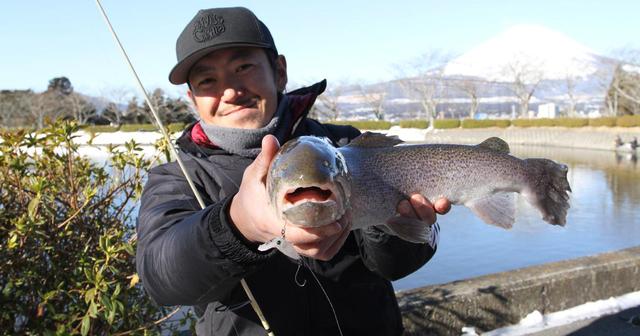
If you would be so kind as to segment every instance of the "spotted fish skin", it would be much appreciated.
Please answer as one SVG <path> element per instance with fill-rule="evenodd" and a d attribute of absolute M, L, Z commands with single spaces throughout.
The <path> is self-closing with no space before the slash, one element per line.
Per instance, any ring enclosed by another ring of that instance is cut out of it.
<path fill-rule="evenodd" d="M 364 133 L 345 147 L 336 148 L 327 142 L 311 141 L 308 136 L 296 139 L 284 153 L 273 162 L 268 183 L 271 187 L 272 202 L 283 217 L 295 225 L 308 226 L 324 225 L 342 216 L 346 210 L 352 211 L 352 229 L 362 228 L 374 225 L 382 227 L 386 225 L 388 230 L 406 240 L 420 242 L 424 240 L 425 228 L 395 227 L 386 221 L 395 215 L 397 203 L 415 193 L 420 193 L 432 201 L 445 196 L 451 203 L 467 206 L 486 223 L 509 229 L 515 221 L 515 193 L 519 193 L 542 214 L 542 218 L 550 224 L 564 225 L 569 207 L 569 194 L 571 190 L 566 177 L 568 170 L 567 166 L 545 159 L 520 159 L 510 155 L 508 145 L 500 138 L 491 138 L 476 146 L 444 144 L 401 145 L 402 141 L 382 134 Z M 334 202 L 297 201 L 295 206 L 282 210 L 282 188 L 285 184 L 289 191 L 299 187 L 318 186 L 342 195 L 336 195 Z M 326 168 L 326 162 L 332 161 L 329 169 L 316 169 L 321 166 Z M 295 147 L 306 146 L 306 150 L 296 152 Z M 286 162 L 286 174 L 282 167 L 282 162 Z"/>

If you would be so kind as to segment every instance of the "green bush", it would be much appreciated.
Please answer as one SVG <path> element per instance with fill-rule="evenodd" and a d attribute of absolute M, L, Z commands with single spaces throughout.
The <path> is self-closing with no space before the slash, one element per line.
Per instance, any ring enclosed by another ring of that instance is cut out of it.
<path fill-rule="evenodd" d="M 623 127 L 640 127 L 640 115 L 629 115 L 625 116 L 617 117 L 616 122 L 616 126 Z"/>
<path fill-rule="evenodd" d="M 373 120 L 371 121 L 330 121 L 327 123 L 338 125 L 350 125 L 360 130 L 387 130 L 392 127 L 392 122 L 384 121 Z"/>
<path fill-rule="evenodd" d="M 574 128 L 579 127 L 583 127 L 588 126 L 589 122 L 589 120 L 585 118 L 557 118 L 559 119 L 555 119 L 555 126 Z"/>
<path fill-rule="evenodd" d="M 123 148 L 111 148 L 111 158 L 107 165 L 94 163 L 90 159 L 77 154 L 78 147 L 72 140 L 79 127 L 66 122 L 51 125 L 39 132 L 9 131 L 0 133 L 0 258 L 2 265 L 0 275 L 0 328 L 3 334 L 38 335 L 110 335 L 123 332 L 131 334 L 160 334 L 159 326 L 154 323 L 166 315 L 170 309 L 156 306 L 144 292 L 136 273 L 134 260 L 136 200 L 140 194 L 145 173 L 151 161 L 141 156 L 141 148 L 134 142 L 127 143 Z"/>
<path fill-rule="evenodd" d="M 414 128 L 425 129 L 429 126 L 429 122 L 426 120 L 415 119 L 411 120 L 403 120 L 399 122 L 399 126 L 402 128 Z"/>
<path fill-rule="evenodd" d="M 496 127 L 505 128 L 511 126 L 511 121 L 504 119 L 485 119 L 481 120 L 471 119 L 463 119 L 461 122 L 461 127 L 466 129 L 475 128 L 481 128 Z"/>
<path fill-rule="evenodd" d="M 434 122 L 434 128 L 439 129 L 446 129 L 459 128 L 460 126 L 460 120 L 458 119 L 436 119 Z"/>
<path fill-rule="evenodd" d="M 616 126 L 616 118 L 614 117 L 600 117 L 602 118 L 597 118 L 589 119 L 589 126 L 599 127 L 603 126 L 612 127 Z"/>
<path fill-rule="evenodd" d="M 515 119 L 511 121 L 512 125 L 518 127 L 548 127 L 555 126 L 555 119 L 547 118 L 541 118 L 539 119 Z"/>

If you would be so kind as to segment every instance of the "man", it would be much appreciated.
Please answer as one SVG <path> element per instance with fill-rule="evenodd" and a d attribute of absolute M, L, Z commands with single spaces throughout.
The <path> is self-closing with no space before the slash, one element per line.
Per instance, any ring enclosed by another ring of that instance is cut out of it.
<path fill-rule="evenodd" d="M 336 144 L 345 144 L 360 133 L 353 127 L 324 125 L 306 117 L 315 99 L 325 89 L 325 81 L 283 95 L 287 81 L 286 60 L 277 50 L 267 27 L 245 8 L 220 8 L 199 11 L 177 39 L 177 64 L 168 76 L 173 84 L 188 83 L 188 95 L 202 120 L 187 128 L 178 141 L 183 160 L 207 206 L 202 210 L 176 163 L 165 164 L 151 170 L 142 198 L 138 227 L 137 267 L 146 291 L 161 305 L 193 305 L 198 318 L 197 335 L 266 335 L 240 284 L 240 280 L 244 278 L 276 335 L 338 335 L 337 321 L 345 335 L 399 335 L 402 331 L 401 318 L 390 280 L 401 278 L 420 268 L 435 252 L 436 234 L 431 244 L 413 244 L 388 235 L 375 227 L 351 231 L 347 216 L 334 223 L 317 228 L 286 227 L 286 239 L 304 258 L 310 269 L 300 269 L 297 263 L 275 250 L 258 252 L 258 245 L 280 235 L 284 224 L 269 206 L 264 181 L 270 161 L 281 143 L 300 135 L 325 136 Z M 421 195 L 414 195 L 398 204 L 398 211 L 405 221 L 423 221 L 426 227 L 435 223 L 436 213 L 432 204 Z M 436 203 L 439 214 L 447 212 L 450 205 L 445 199 Z M 311 271 L 316 274 L 323 287 L 314 282 Z"/>

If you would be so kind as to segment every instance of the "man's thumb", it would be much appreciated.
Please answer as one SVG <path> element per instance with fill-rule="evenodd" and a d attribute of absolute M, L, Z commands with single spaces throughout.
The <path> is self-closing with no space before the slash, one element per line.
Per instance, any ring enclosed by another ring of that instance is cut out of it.
<path fill-rule="evenodd" d="M 271 162 L 273 158 L 277 152 L 280 146 L 276 137 L 272 135 L 267 135 L 262 139 L 261 148 L 262 148 L 260 153 L 257 157 L 254 163 L 260 175 L 266 175 L 269 168 Z"/>

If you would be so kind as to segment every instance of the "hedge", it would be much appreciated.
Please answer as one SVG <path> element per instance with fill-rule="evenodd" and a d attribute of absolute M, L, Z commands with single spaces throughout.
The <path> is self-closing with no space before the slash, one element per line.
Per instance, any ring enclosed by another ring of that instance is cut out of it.
<path fill-rule="evenodd" d="M 623 127 L 640 127 L 640 115 L 629 115 L 625 116 L 617 117 L 616 122 L 616 126 Z"/>
<path fill-rule="evenodd" d="M 469 129 L 470 128 L 483 128 L 494 127 L 505 128 L 511 126 L 511 121 L 504 119 L 485 119 L 481 120 L 471 119 L 463 119 L 461 123 L 461 127 Z"/>
<path fill-rule="evenodd" d="M 393 124 L 387 121 L 330 121 L 327 123 L 337 125 L 350 125 L 361 130 L 386 130 L 390 129 Z"/>
<path fill-rule="evenodd" d="M 599 118 L 589 119 L 589 126 L 599 127 L 602 126 L 612 127 L 616 126 L 616 118 L 614 117 L 603 117 Z"/>
<path fill-rule="evenodd" d="M 459 119 L 436 119 L 434 122 L 434 128 L 439 129 L 446 129 L 459 128 L 461 123 Z"/>
<path fill-rule="evenodd" d="M 589 119 L 583 118 L 559 118 L 555 120 L 555 126 L 566 127 L 574 128 L 575 127 L 584 127 L 589 125 Z"/>

